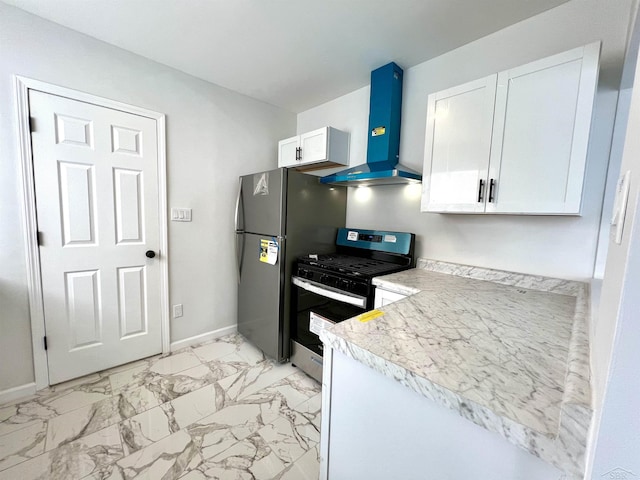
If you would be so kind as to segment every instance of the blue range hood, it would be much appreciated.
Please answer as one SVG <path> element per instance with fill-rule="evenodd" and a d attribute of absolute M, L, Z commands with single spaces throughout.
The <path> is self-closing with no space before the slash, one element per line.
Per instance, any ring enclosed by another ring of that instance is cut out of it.
<path fill-rule="evenodd" d="M 371 72 L 371 84 L 367 162 L 361 165 L 344 170 L 321 178 L 320 183 L 351 186 L 363 186 L 397 184 L 418 183 L 422 180 L 421 174 L 399 164 L 399 155 L 403 70 L 396 64 L 392 62 Z"/>

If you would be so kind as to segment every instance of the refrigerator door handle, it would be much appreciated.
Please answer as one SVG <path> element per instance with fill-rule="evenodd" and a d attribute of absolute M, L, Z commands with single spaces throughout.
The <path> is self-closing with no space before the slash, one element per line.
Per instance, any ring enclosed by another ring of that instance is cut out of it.
<path fill-rule="evenodd" d="M 236 234 L 235 246 L 236 254 L 237 278 L 238 285 L 241 281 L 242 265 L 242 258 L 243 260 L 245 242 L 244 233 L 238 232 Z M 239 246 L 239 242 L 241 243 L 241 247 Z"/>
<path fill-rule="evenodd" d="M 240 178 L 236 203 L 235 216 L 235 230 L 236 232 L 244 230 L 244 226 L 240 226 L 240 213 L 241 207 L 243 210 L 242 199 L 242 178 Z"/>

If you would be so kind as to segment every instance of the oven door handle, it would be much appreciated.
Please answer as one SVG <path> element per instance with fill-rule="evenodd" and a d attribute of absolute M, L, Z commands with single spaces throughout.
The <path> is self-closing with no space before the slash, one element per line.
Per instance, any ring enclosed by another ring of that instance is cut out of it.
<path fill-rule="evenodd" d="M 293 276 L 292 279 L 293 284 L 305 290 L 318 295 L 362 308 L 366 308 L 367 298 L 361 296 L 353 295 L 337 291 L 327 286 L 306 280 L 304 280 L 297 276 Z"/>

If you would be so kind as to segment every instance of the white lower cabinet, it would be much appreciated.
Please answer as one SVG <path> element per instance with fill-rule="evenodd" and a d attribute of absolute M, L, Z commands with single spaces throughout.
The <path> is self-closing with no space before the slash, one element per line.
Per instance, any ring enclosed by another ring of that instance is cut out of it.
<path fill-rule="evenodd" d="M 429 95 L 425 144 L 423 194 L 421 210 L 429 212 L 561 215 L 580 215 L 582 194 L 592 113 L 597 84 L 600 43 L 596 42 L 459 86 Z"/>
<path fill-rule="evenodd" d="M 390 304 L 403 299 L 408 296 L 394 292 L 380 288 L 381 287 L 376 287 L 374 303 L 374 308 L 379 308 Z"/>
<path fill-rule="evenodd" d="M 476 425 L 459 414 L 416 393 L 400 383 L 328 347 L 324 353 L 320 480 L 362 480 L 487 479 L 554 480 L 566 478 L 560 470 L 510 443 L 499 435 Z"/>
<path fill-rule="evenodd" d="M 300 170 L 311 170 L 348 165 L 349 133 L 330 127 L 325 127 L 279 141 L 278 146 L 278 167 L 294 167 Z"/>

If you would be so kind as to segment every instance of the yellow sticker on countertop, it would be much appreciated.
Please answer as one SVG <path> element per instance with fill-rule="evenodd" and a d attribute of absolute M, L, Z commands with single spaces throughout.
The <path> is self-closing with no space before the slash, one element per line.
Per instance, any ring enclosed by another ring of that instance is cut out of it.
<path fill-rule="evenodd" d="M 383 311 L 377 310 L 372 310 L 370 311 L 362 314 L 357 317 L 359 321 L 364 323 L 384 315 Z"/>

